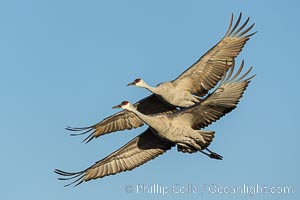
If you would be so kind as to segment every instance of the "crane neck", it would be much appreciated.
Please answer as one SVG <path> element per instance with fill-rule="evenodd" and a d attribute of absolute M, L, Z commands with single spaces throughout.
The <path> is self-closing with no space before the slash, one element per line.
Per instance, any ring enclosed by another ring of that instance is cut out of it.
<path fill-rule="evenodd" d="M 155 120 L 156 120 L 155 118 L 151 116 L 145 115 L 137 110 L 134 106 L 131 106 L 128 110 L 132 112 L 145 123 L 149 125 L 149 126 L 153 126 L 154 125 L 155 127 Z"/>
<path fill-rule="evenodd" d="M 158 90 L 157 87 L 153 87 L 148 85 L 148 84 L 145 83 L 141 86 L 143 87 L 149 91 L 155 94 L 158 94 Z"/>

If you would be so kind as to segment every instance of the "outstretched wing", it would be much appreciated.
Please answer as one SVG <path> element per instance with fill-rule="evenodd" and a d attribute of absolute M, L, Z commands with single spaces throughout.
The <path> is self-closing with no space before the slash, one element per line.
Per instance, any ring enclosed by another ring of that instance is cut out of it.
<path fill-rule="evenodd" d="M 180 121 L 184 120 L 191 125 L 193 129 L 200 129 L 205 127 L 216 121 L 226 114 L 232 111 L 238 105 L 239 101 L 247 87 L 250 82 L 250 79 L 254 77 L 255 75 L 248 78 L 245 78 L 249 73 L 251 71 L 252 67 L 244 74 L 239 77 L 244 65 L 244 60 L 240 66 L 240 67 L 235 75 L 231 78 L 234 68 L 234 64 L 230 69 L 229 73 L 225 79 L 225 75 L 221 82 L 219 87 L 210 95 L 206 97 L 203 101 L 198 104 L 186 109 L 181 112 L 174 113 L 173 117 Z"/>
<path fill-rule="evenodd" d="M 60 178 L 58 179 L 63 180 L 76 179 L 72 183 L 65 185 L 67 186 L 73 184 L 78 185 L 85 181 L 93 179 L 101 178 L 109 175 L 113 175 L 121 172 L 131 170 L 149 161 L 162 154 L 173 147 L 175 144 L 165 141 L 153 134 L 149 127 L 145 132 L 136 137 L 118 150 L 111 154 L 105 158 L 95 163 L 95 164 L 83 171 L 74 173 L 66 172 L 56 169 L 55 168 L 55 173 L 63 176 L 67 176 L 67 178 Z"/>
<path fill-rule="evenodd" d="M 177 78 L 173 82 L 174 86 L 189 91 L 197 96 L 202 97 L 207 94 L 209 90 L 216 86 L 232 64 L 234 60 L 242 50 L 242 49 L 251 36 L 255 34 L 256 32 L 246 35 L 250 31 L 254 25 L 254 23 L 249 27 L 245 29 L 250 18 L 249 18 L 239 27 L 242 16 L 241 12 L 237 21 L 232 28 L 233 16 L 232 15 L 229 27 L 227 32 L 222 40 L 221 40 L 189 68 L 185 71 Z"/>
<path fill-rule="evenodd" d="M 82 135 L 90 132 L 89 136 L 83 140 L 87 143 L 93 139 L 98 137 L 112 132 L 119 131 L 127 129 L 128 130 L 142 126 L 144 124 L 134 113 L 124 110 L 113 115 L 108 117 L 96 124 L 88 127 L 76 128 L 70 127 L 66 127 L 67 130 L 74 131 L 80 131 L 83 133 L 75 134 L 71 134 L 72 136 L 77 135 Z M 134 104 L 137 110 L 144 114 L 149 115 L 163 113 L 170 113 L 176 111 L 176 107 L 172 106 L 161 101 L 154 95 L 150 95 Z"/>

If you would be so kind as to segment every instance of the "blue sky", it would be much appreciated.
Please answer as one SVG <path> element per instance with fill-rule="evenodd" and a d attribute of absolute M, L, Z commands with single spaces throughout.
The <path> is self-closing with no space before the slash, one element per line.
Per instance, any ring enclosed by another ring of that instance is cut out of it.
<path fill-rule="evenodd" d="M 205 199 L 299 199 L 299 117 L 299 83 L 298 48 L 300 44 L 299 4 L 296 0 L 287 2 L 279 1 L 170 1 L 66 1 L 23 1 L 0 1 L 0 88 L 1 102 L 0 106 L 1 134 L 0 146 L 1 158 L 1 183 L 0 195 L 1 199 L 80 199 L 84 198 L 101 199 Z M 70 171 L 82 170 L 121 146 L 143 131 L 146 127 L 133 130 L 113 133 L 86 144 L 81 143 L 82 137 L 70 137 L 68 131 L 64 130 L 65 125 L 78 126 L 91 125 L 114 113 L 111 107 L 123 100 L 136 101 L 146 96 L 149 92 L 136 88 L 129 88 L 124 86 L 137 77 L 141 77 L 152 85 L 175 78 L 217 42 L 226 32 L 231 14 L 238 16 L 239 12 L 243 12 L 245 18 L 250 16 L 258 32 L 247 44 L 237 60 L 237 65 L 244 58 L 246 66 L 254 66 L 253 72 L 258 74 L 251 83 L 237 109 L 207 129 L 216 131 L 216 136 L 210 148 L 224 156 L 224 161 L 211 160 L 200 154 L 186 155 L 173 150 L 154 160 L 132 171 L 85 183 L 75 188 L 63 188 L 64 182 L 58 181 L 53 169 L 58 168 Z M 293 194 L 219 194 L 211 192 L 215 184 L 219 188 L 244 186 L 242 185 L 276 187 L 293 187 Z M 148 186 L 155 184 L 166 187 L 192 185 L 200 190 L 195 194 L 137 194 L 136 189 L 131 193 L 124 191 L 127 186 L 135 188 L 139 183 Z"/>

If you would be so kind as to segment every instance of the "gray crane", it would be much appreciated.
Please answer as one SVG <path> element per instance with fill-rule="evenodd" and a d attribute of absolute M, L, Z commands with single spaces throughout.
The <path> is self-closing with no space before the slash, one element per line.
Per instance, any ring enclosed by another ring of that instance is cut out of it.
<path fill-rule="evenodd" d="M 181 74 L 178 78 L 173 81 L 161 84 L 155 88 L 151 88 L 144 85 L 147 88 L 154 93 L 132 105 L 139 111 L 145 115 L 164 114 L 175 112 L 178 110 L 177 106 L 184 107 L 189 106 L 200 101 L 200 98 L 206 95 L 221 79 L 233 62 L 235 58 L 241 51 L 243 47 L 250 37 L 256 33 L 256 32 L 246 35 L 252 28 L 254 24 L 245 29 L 249 21 L 250 17 L 240 26 L 239 26 L 242 16 L 241 12 L 234 26 L 233 23 L 233 14 L 231 17 L 230 24 L 224 37 L 213 47 L 208 51 L 197 61 L 189 68 Z M 143 126 L 144 122 L 133 113 L 126 110 L 122 111 L 110 116 L 91 126 L 78 128 L 66 126 L 67 130 L 80 132 L 81 133 L 70 134 L 74 136 L 79 135 L 89 134 L 83 141 L 87 143 L 93 139 L 105 134 L 117 131 L 126 130 Z M 130 85 L 143 86 L 140 84 L 145 82 L 140 79 L 137 79 Z M 165 102 L 161 100 L 165 98 Z"/>
<path fill-rule="evenodd" d="M 241 20 L 242 15 L 241 13 L 235 25 L 231 30 L 233 15 L 227 32 L 221 41 L 205 54 L 194 64 L 180 75 L 175 80 L 161 83 L 154 87 L 149 86 L 145 81 L 139 78 L 128 84 L 128 86 L 136 86 L 145 88 L 156 95 L 160 99 L 176 107 L 188 107 L 200 102 L 202 97 L 208 93 L 220 80 L 227 70 L 229 66 L 231 66 L 234 59 L 241 51 L 246 42 L 255 32 L 245 36 L 254 25 L 253 24 L 245 30 L 242 29 L 247 25 L 249 18 L 236 30 Z"/>
<path fill-rule="evenodd" d="M 178 151 L 190 153 L 201 152 L 212 158 L 218 159 L 222 159 L 221 156 L 207 149 L 214 137 L 214 131 L 200 130 L 216 121 L 226 114 L 232 111 L 237 105 L 251 79 L 254 75 L 248 78 L 244 78 L 251 72 L 252 67 L 245 73 L 239 77 L 243 67 L 244 63 L 243 61 L 236 74 L 232 77 L 234 66 L 231 67 L 228 75 L 223 77 L 219 86 L 213 93 L 204 98 L 202 102 L 169 114 L 146 115 L 137 110 L 135 106 L 124 100 L 120 105 L 112 107 L 114 108 L 122 108 L 135 115 L 145 123 L 149 125 L 148 129 L 119 149 L 90 167 L 80 172 L 67 172 L 57 169 L 54 170 L 58 174 L 65 177 L 58 179 L 63 180 L 76 179 L 66 186 L 73 184 L 78 185 L 85 181 L 104 177 L 125 171 L 131 170 L 149 161 L 162 154 L 176 145 Z M 208 154 L 204 150 L 210 151 Z"/>

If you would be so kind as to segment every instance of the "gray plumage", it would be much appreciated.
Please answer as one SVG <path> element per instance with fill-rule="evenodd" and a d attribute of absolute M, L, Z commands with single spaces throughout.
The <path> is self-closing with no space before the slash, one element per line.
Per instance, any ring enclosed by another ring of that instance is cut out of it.
<path fill-rule="evenodd" d="M 233 14 L 227 32 L 223 38 L 197 61 L 193 65 L 172 81 L 160 83 L 156 87 L 152 87 L 147 84 L 141 79 L 137 79 L 133 82 L 128 84 L 148 89 L 151 92 L 155 94 L 161 99 L 170 104 L 177 107 L 188 107 L 200 102 L 202 97 L 208 93 L 218 83 L 229 68 L 232 65 L 235 58 L 242 50 L 245 44 L 255 32 L 247 35 L 254 25 L 254 24 L 244 30 L 248 23 L 250 18 L 249 18 L 239 27 L 242 16 L 242 12 L 232 28 Z"/>
<path fill-rule="evenodd" d="M 246 35 L 252 28 L 254 24 L 246 28 L 249 18 L 239 27 L 242 16 L 241 13 L 233 27 L 233 15 L 232 15 L 228 29 L 224 37 L 213 47 L 207 52 L 196 62 L 173 81 L 159 84 L 158 87 L 150 87 L 142 79 L 137 79 L 128 85 L 134 85 L 144 87 L 155 93 L 133 104 L 136 109 L 142 113 L 147 115 L 173 113 L 177 111 L 176 106 L 185 107 L 190 106 L 201 101 L 201 98 L 207 94 L 209 90 L 216 86 L 216 85 L 234 61 L 234 59 L 241 51 L 244 45 L 255 32 L 250 34 Z M 142 126 L 145 123 L 135 115 L 127 110 L 123 110 L 91 126 L 79 128 L 69 127 L 65 128 L 68 130 L 81 132 L 78 134 L 70 134 L 73 135 L 82 135 L 88 133 L 90 134 L 83 140 L 86 142 L 105 134 L 126 129 L 128 130 Z"/>
<path fill-rule="evenodd" d="M 117 106 L 124 109 L 140 118 L 142 121 L 150 126 L 147 130 L 129 142 L 118 150 L 83 171 L 73 173 L 56 169 L 55 172 L 60 175 L 67 177 L 59 179 L 63 180 L 67 180 L 75 178 L 73 182 L 67 185 L 73 184 L 77 185 L 83 182 L 134 169 L 135 168 L 162 154 L 177 144 L 178 151 L 191 153 L 201 151 L 210 145 L 214 137 L 214 131 L 201 130 L 210 124 L 216 121 L 226 114 L 233 110 L 237 105 L 252 77 L 248 78 L 244 78 L 251 72 L 251 68 L 243 75 L 239 77 L 243 67 L 244 63 L 243 61 L 240 67 L 236 74 L 232 77 L 234 66 L 231 67 L 228 75 L 223 77 L 220 84 L 214 92 L 206 97 L 202 102 L 176 112 L 167 114 L 160 114 L 151 116 L 145 115 L 138 111 L 135 106 L 126 101 Z"/>

